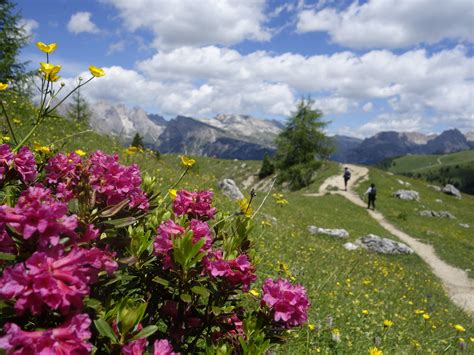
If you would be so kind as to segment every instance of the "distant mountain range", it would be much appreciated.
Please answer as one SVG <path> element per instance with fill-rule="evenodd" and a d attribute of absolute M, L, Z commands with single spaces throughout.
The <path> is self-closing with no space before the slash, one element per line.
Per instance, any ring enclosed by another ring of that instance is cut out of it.
<path fill-rule="evenodd" d="M 265 152 L 272 154 L 275 150 L 274 140 L 285 125 L 277 121 L 259 119 L 244 115 L 221 114 L 211 119 L 179 116 L 168 121 L 156 114 L 148 114 L 141 108 L 129 109 L 123 105 L 114 105 L 104 102 L 99 102 L 92 107 L 91 127 L 100 132 L 117 136 L 126 143 L 130 143 L 135 134 L 139 133 L 148 147 L 156 149 L 163 153 L 183 153 L 192 155 L 211 156 L 228 159 L 255 160 L 261 159 Z M 465 150 L 474 149 L 474 131 L 464 135 L 456 128 L 437 135 L 426 135 L 418 133 L 382 132 L 363 140 L 357 138 L 337 135 L 332 138 L 337 149 L 331 159 L 338 161 L 365 164 L 374 164 L 388 158 L 411 154 L 442 154 Z"/>

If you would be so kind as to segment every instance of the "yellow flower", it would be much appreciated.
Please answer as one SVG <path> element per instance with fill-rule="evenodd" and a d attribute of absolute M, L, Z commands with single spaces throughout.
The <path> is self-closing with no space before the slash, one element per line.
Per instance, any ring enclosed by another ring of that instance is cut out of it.
<path fill-rule="evenodd" d="M 129 146 L 128 148 L 124 150 L 124 153 L 128 155 L 133 155 L 139 152 L 139 148 L 134 146 Z"/>
<path fill-rule="evenodd" d="M 13 119 L 13 123 L 18 124 L 22 123 L 21 122 L 21 120 L 19 119 L 15 119 L 17 118 Z"/>
<path fill-rule="evenodd" d="M 470 337 L 470 342 L 474 343 L 474 337 Z"/>
<path fill-rule="evenodd" d="M 95 66 L 91 65 L 90 67 L 89 65 L 89 70 L 91 74 L 95 77 L 100 77 L 105 75 L 105 71 L 101 68 L 99 68 Z"/>
<path fill-rule="evenodd" d="M 40 152 L 44 154 L 47 154 L 51 152 L 50 148 L 47 146 L 43 146 L 37 143 L 34 143 L 33 145 L 33 149 L 38 152 Z"/>
<path fill-rule="evenodd" d="M 1 136 L 1 141 L 4 142 L 8 142 L 12 139 L 11 138 L 7 136 L 3 136 L 2 138 Z"/>
<path fill-rule="evenodd" d="M 40 70 L 45 74 L 45 78 L 49 81 L 57 81 L 60 77 L 56 74 L 60 71 L 61 67 L 60 65 L 54 65 L 50 63 L 41 62 L 40 65 Z"/>
<path fill-rule="evenodd" d="M 308 325 L 309 330 L 313 331 L 317 328 L 316 327 L 314 324 L 310 323 Z"/>
<path fill-rule="evenodd" d="M 0 91 L 3 91 L 7 89 L 9 85 L 10 84 L 0 82 Z"/>
<path fill-rule="evenodd" d="M 260 293 L 255 289 L 251 289 L 249 292 L 250 294 L 256 297 L 259 297 L 260 295 Z"/>
<path fill-rule="evenodd" d="M 75 150 L 75 153 L 80 156 L 85 156 L 87 153 L 85 151 L 78 149 L 79 150 Z"/>
<path fill-rule="evenodd" d="M 181 156 L 181 161 L 182 165 L 188 168 L 193 166 L 196 162 L 196 160 L 188 157 L 186 156 Z"/>
<path fill-rule="evenodd" d="M 331 330 L 331 334 L 332 338 L 333 341 L 338 343 L 339 342 L 341 341 L 340 336 L 341 338 L 341 334 L 338 328 L 335 328 Z"/>
<path fill-rule="evenodd" d="M 415 314 L 423 314 L 424 312 L 424 310 L 421 310 L 417 309 L 416 311 L 415 309 Z"/>
<path fill-rule="evenodd" d="M 284 205 L 288 204 L 288 201 L 286 199 L 282 198 L 283 199 L 279 199 L 275 202 L 278 204 Z"/>
<path fill-rule="evenodd" d="M 372 355 L 383 355 L 383 351 L 378 349 L 377 347 L 370 347 L 368 350 L 369 354 Z"/>
<path fill-rule="evenodd" d="M 176 197 L 177 191 L 176 189 L 169 189 L 168 191 L 169 195 L 173 201 Z"/>
<path fill-rule="evenodd" d="M 428 320 L 430 319 L 430 315 L 428 314 L 423 314 L 423 319 Z"/>
<path fill-rule="evenodd" d="M 455 326 L 454 324 L 454 329 L 455 327 L 456 331 L 461 332 L 465 332 L 465 328 L 462 326 L 458 324 L 456 324 Z"/>
<path fill-rule="evenodd" d="M 39 50 L 40 49 L 42 52 L 47 53 L 51 53 L 55 51 L 57 47 L 57 45 L 56 43 L 52 43 L 48 45 L 42 42 L 37 42 L 36 44 Z"/>
<path fill-rule="evenodd" d="M 251 208 L 249 204 L 249 200 L 246 198 L 242 198 L 244 199 L 239 200 L 239 204 L 242 215 L 243 213 L 247 218 L 251 217 L 253 213 L 253 209 Z"/>
<path fill-rule="evenodd" d="M 390 320 L 384 320 L 383 324 L 385 328 L 386 327 L 390 327 L 393 326 L 394 323 Z"/>
<path fill-rule="evenodd" d="M 367 309 L 363 309 L 365 310 L 362 310 L 362 314 L 367 315 L 369 314 L 369 311 Z"/>

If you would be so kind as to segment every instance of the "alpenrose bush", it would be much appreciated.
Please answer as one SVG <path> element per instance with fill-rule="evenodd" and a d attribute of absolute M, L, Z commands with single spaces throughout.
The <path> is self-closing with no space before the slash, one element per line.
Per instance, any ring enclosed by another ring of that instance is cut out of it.
<path fill-rule="evenodd" d="M 275 343 L 282 342 L 288 329 L 306 323 L 309 301 L 304 288 L 281 279 L 264 281 L 261 299 L 247 292 L 256 280 L 255 252 L 251 238 L 252 219 L 244 213 L 224 213 L 213 207 L 213 194 L 209 191 L 178 191 L 161 199 L 157 193 L 157 180 L 149 176 L 142 177 L 137 165 L 123 166 L 116 156 L 97 151 L 84 158 L 74 153 L 36 156 L 25 146 L 16 152 L 7 143 L 0 146 L 0 270 L 0 320 L 3 331 L 0 336 L 0 348 L 8 354 L 85 354 L 92 353 L 139 354 L 168 354 L 201 352 L 227 354 L 262 353 Z M 187 164 L 185 172 L 193 165 Z"/>

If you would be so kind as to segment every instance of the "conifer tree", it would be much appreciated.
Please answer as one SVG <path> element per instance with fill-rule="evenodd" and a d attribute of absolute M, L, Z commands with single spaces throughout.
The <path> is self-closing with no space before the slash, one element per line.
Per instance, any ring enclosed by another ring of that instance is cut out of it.
<path fill-rule="evenodd" d="M 68 107 L 68 111 L 67 114 L 70 119 L 75 120 L 79 122 L 88 123 L 91 115 L 91 111 L 87 102 L 81 93 L 79 88 L 71 97 L 71 102 Z"/>
<path fill-rule="evenodd" d="M 269 156 L 267 152 L 265 152 L 263 157 L 262 164 L 261 168 L 258 175 L 260 180 L 261 179 L 262 179 L 273 174 L 275 170 L 275 168 L 272 162 L 271 161 Z"/>
<path fill-rule="evenodd" d="M 134 137 L 132 141 L 131 146 L 133 146 L 139 148 L 144 148 L 144 146 L 143 137 L 137 132 Z"/>

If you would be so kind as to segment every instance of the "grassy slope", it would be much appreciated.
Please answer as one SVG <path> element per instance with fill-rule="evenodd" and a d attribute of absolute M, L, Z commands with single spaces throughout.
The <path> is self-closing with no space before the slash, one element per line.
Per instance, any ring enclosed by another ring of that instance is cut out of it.
<path fill-rule="evenodd" d="M 290 203 L 286 206 L 277 205 L 272 197 L 268 199 L 256 221 L 255 241 L 261 257 L 259 268 L 260 282 L 264 277 L 291 274 L 307 288 L 312 304 L 309 321 L 322 327 L 319 331 L 312 331 L 307 328 L 289 333 L 290 343 L 276 350 L 280 353 L 298 353 L 325 351 L 352 354 L 366 354 L 375 337 L 380 337 L 382 342 L 381 348 L 387 353 L 407 353 L 451 350 L 456 348 L 457 336 L 451 324 L 462 324 L 466 329 L 465 339 L 474 336 L 474 322 L 448 300 L 440 284 L 427 267 L 416 255 L 397 257 L 382 256 L 362 251 L 348 252 L 342 246 L 343 242 L 328 237 L 310 235 L 307 231 L 307 226 L 312 224 L 324 227 L 336 227 L 348 229 L 351 241 L 369 232 L 389 237 L 366 213 L 338 196 L 326 196 L 318 198 L 304 197 L 300 192 L 284 193 Z M 244 162 L 226 161 L 210 158 L 197 158 L 198 162 L 192 172 L 183 181 L 179 187 L 193 189 L 213 188 L 216 192 L 217 208 L 234 209 L 237 204 L 221 195 L 217 189 L 217 179 L 230 176 L 240 182 L 247 176 L 258 171 L 259 162 Z M 166 155 L 159 161 L 149 154 L 139 154 L 132 157 L 122 157 L 125 163 L 138 163 L 143 170 L 153 174 L 158 178 L 164 192 L 180 175 L 178 156 Z M 92 133 L 76 136 L 66 143 L 64 150 L 76 149 L 91 150 L 99 148 L 106 151 L 121 150 L 115 141 Z M 60 139 L 83 129 L 69 122 L 56 120 L 43 129 L 34 139 L 42 143 Z M 335 164 L 329 164 L 307 191 L 317 191 L 318 185 L 324 178 L 341 169 Z M 325 320 L 332 318 L 333 327 L 340 329 L 342 342 L 336 343 L 330 339 L 330 327 Z M 425 322 L 419 314 L 415 314 L 416 308 L 429 312 L 431 319 Z M 393 320 L 394 326 L 388 329 L 383 327 L 383 319 Z M 255 205 L 259 204 L 266 194 L 258 193 Z M 389 212 L 384 205 L 381 196 L 380 203 L 385 212 Z M 453 210 L 454 214 L 461 218 L 461 211 Z M 369 311 L 368 317 L 361 313 L 365 308 Z M 380 185 L 385 178 L 380 171 Z M 420 189 L 423 197 L 426 190 Z"/>
<path fill-rule="evenodd" d="M 439 167 L 454 166 L 460 164 L 474 164 L 474 150 L 470 150 L 444 155 L 412 155 L 394 159 L 392 165 L 388 170 L 395 173 L 418 172 L 423 172 L 429 170 L 438 169 Z"/>

